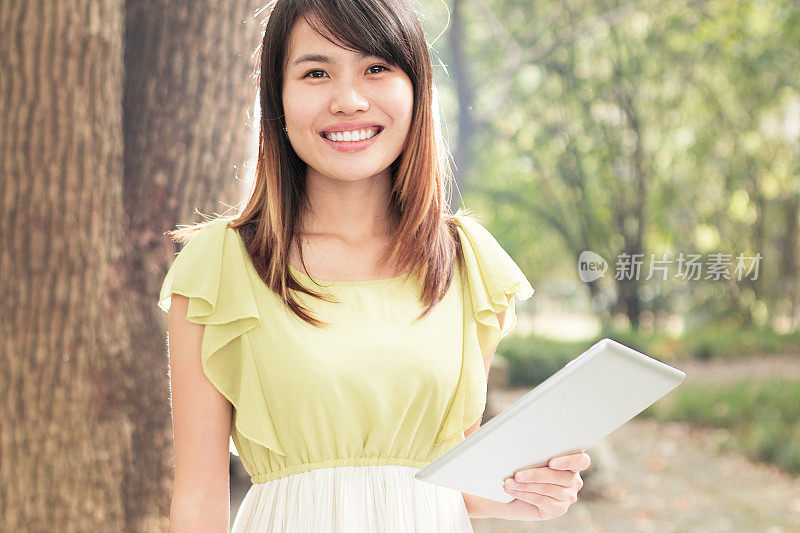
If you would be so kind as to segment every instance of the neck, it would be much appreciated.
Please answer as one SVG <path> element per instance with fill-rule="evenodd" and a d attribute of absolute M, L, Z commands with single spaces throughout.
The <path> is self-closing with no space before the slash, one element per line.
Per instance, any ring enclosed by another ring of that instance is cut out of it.
<path fill-rule="evenodd" d="M 393 222 L 390 216 L 389 202 L 391 191 L 391 177 L 388 170 L 361 180 L 349 180 L 330 178 L 312 170 L 306 174 L 306 200 L 301 217 L 301 233 L 310 234 L 332 234 L 351 241 L 361 241 L 378 237 L 384 237 L 392 234 Z"/>

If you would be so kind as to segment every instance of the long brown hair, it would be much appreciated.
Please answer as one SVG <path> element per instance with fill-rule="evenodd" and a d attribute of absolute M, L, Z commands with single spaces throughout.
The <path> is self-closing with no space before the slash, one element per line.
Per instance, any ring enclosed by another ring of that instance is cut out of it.
<path fill-rule="evenodd" d="M 413 83 L 414 99 L 410 130 L 402 153 L 391 165 L 392 187 L 389 205 L 390 217 L 396 221 L 390 244 L 379 260 L 379 269 L 391 263 L 407 276 L 418 275 L 420 300 L 426 308 L 416 319 L 422 319 L 443 297 L 451 285 L 460 251 L 459 241 L 446 198 L 446 184 L 453 182 L 448 153 L 434 114 L 433 101 L 433 74 L 429 50 L 417 12 L 408 0 L 277 0 L 267 3 L 264 35 L 256 68 L 261 113 L 256 167 L 253 184 L 245 206 L 239 215 L 231 220 L 230 227 L 239 232 L 257 272 L 267 286 L 277 294 L 298 317 L 315 326 L 325 328 L 327 324 L 317 319 L 293 297 L 291 289 L 328 301 L 335 301 L 328 296 L 311 291 L 293 277 L 288 263 L 290 244 L 295 236 L 304 204 L 306 163 L 297 156 L 284 132 L 282 92 L 284 70 L 290 33 L 296 20 L 302 16 L 320 36 L 347 49 L 376 56 L 402 69 Z M 176 241 L 187 241 L 209 221 L 166 232 Z M 298 248 L 302 262 L 302 247 L 298 240 Z"/>

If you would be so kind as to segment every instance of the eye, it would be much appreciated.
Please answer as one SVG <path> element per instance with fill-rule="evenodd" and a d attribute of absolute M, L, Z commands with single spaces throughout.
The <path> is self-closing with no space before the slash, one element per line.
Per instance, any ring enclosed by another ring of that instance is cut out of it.
<path fill-rule="evenodd" d="M 308 72 L 308 73 L 303 76 L 303 78 L 311 77 L 312 78 L 316 78 L 316 76 L 311 76 L 309 75 L 315 72 L 324 72 L 324 71 L 319 69 L 315 69 Z"/>
<path fill-rule="evenodd" d="M 368 71 L 369 70 L 376 68 L 379 68 L 387 71 L 391 70 L 389 68 L 383 65 L 374 65 L 370 67 L 369 67 Z M 377 73 L 381 72 L 382 71 L 378 71 Z"/>
<path fill-rule="evenodd" d="M 326 71 L 319 69 L 314 69 L 305 74 L 303 78 L 319 79 L 322 76 L 312 76 L 312 74 L 316 72 L 320 72 L 324 73 Z M 384 65 L 377 64 L 368 68 L 367 71 L 369 71 L 376 68 L 383 69 L 383 70 L 379 70 L 376 74 L 381 72 L 384 70 L 387 71 L 391 70 Z"/>

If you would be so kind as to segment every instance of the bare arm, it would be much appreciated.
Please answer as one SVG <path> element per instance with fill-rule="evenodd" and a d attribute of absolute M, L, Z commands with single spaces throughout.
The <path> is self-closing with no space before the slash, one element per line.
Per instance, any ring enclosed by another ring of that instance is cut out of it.
<path fill-rule="evenodd" d="M 491 363 L 496 352 L 497 346 L 491 350 L 484 355 L 484 365 L 487 378 L 487 383 L 489 375 Z M 468 436 L 479 428 L 481 421 L 479 420 L 464 432 L 465 437 Z M 497 315 L 500 327 L 502 330 L 503 322 L 504 318 L 502 314 L 498 313 Z"/>
<path fill-rule="evenodd" d="M 498 502 L 470 494 L 462 492 L 462 496 L 469 516 L 475 518 L 482 518 L 495 516 L 492 510 L 498 505 L 503 505 Z M 485 354 L 484 359 L 484 363 L 487 379 L 488 381 L 489 372 L 492 360 L 496 351 L 497 346 Z M 480 427 L 481 421 L 479 420 L 464 432 L 465 437 L 468 436 Z M 502 330 L 504 316 L 501 314 L 497 314 L 498 320 Z"/>
<path fill-rule="evenodd" d="M 196 532 L 229 532 L 230 513 L 229 458 L 229 434 L 232 418 L 232 405 L 213 385 L 204 374 L 201 364 L 201 349 L 204 326 L 189 322 L 186 318 L 189 298 L 173 293 L 168 322 L 168 333 L 170 380 L 174 442 L 175 470 L 173 492 L 171 501 L 169 533 Z"/>

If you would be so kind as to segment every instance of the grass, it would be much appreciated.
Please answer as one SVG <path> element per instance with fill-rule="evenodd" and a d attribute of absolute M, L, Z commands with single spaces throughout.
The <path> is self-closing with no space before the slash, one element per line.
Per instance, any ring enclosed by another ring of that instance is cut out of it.
<path fill-rule="evenodd" d="M 666 421 L 687 421 L 699 426 L 724 428 L 730 431 L 731 437 L 722 446 L 737 449 L 753 459 L 773 463 L 795 474 L 800 473 L 800 382 L 772 378 L 755 381 L 740 381 L 723 384 L 683 385 L 643 411 L 640 415 Z"/>

